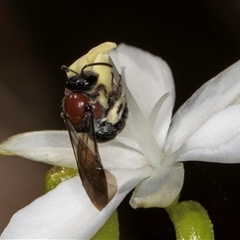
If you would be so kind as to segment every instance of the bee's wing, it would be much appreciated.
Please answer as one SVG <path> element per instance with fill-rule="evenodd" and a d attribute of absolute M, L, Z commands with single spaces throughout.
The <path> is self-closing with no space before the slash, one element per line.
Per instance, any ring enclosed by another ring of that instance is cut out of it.
<path fill-rule="evenodd" d="M 74 127 L 68 119 L 64 117 L 74 152 L 77 163 L 79 173 L 84 187 L 90 199 L 94 205 L 98 210 L 102 210 L 108 203 L 112 199 L 115 194 L 117 189 L 116 178 L 111 173 L 107 171 L 103 168 L 98 150 L 97 143 L 95 135 L 94 126 L 94 120 L 92 112 L 87 112 L 84 118 L 84 127 L 83 125 L 84 132 L 77 133 Z"/>

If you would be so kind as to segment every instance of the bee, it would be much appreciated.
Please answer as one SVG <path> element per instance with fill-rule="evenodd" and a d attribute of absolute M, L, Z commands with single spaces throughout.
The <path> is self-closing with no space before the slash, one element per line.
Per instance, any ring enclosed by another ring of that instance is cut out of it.
<path fill-rule="evenodd" d="M 85 190 L 93 204 L 98 210 L 102 210 L 111 200 L 114 196 L 117 190 L 116 178 L 109 171 L 105 170 L 102 164 L 98 149 L 98 144 L 112 140 L 118 135 L 125 126 L 128 114 L 128 109 L 121 76 L 118 72 L 115 66 L 109 63 L 99 62 L 87 64 L 83 67 L 79 73 L 72 70 L 65 66 L 62 66 L 61 69 L 67 72 L 72 72 L 74 75 L 66 80 L 65 85 L 65 95 L 62 102 L 62 111 L 61 115 L 65 122 L 70 138 L 77 164 L 80 177 Z M 99 74 L 85 69 L 95 65 L 101 65 L 111 69 L 111 83 L 103 82 L 99 83 Z M 106 86 L 111 86 L 110 91 Z"/>

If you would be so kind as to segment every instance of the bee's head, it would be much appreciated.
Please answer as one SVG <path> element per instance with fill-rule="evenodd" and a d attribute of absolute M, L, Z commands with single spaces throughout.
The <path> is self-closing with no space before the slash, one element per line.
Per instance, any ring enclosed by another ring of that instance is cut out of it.
<path fill-rule="evenodd" d="M 108 63 L 100 62 L 98 63 L 93 63 L 85 65 L 82 69 L 80 73 L 78 73 L 74 71 L 66 66 L 61 66 L 61 69 L 65 71 L 66 72 L 70 72 L 68 71 L 75 73 L 76 75 L 66 80 L 65 85 L 66 88 L 71 91 L 78 92 L 88 92 L 92 90 L 96 86 L 98 79 L 98 74 L 92 71 L 87 70 L 85 71 L 83 70 L 89 67 L 96 65 L 102 65 L 110 67 L 112 67 L 112 65 Z"/>

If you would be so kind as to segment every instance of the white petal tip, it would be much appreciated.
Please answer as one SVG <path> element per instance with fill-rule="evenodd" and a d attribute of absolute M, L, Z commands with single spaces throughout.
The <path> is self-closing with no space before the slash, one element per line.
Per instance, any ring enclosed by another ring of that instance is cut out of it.
<path fill-rule="evenodd" d="M 133 200 L 135 199 L 130 199 L 129 203 L 132 208 L 134 209 L 139 208 L 139 207 L 135 201 Z"/>
<path fill-rule="evenodd" d="M 15 155 L 13 152 L 8 149 L 8 141 L 3 141 L 0 145 L 0 155 Z"/>

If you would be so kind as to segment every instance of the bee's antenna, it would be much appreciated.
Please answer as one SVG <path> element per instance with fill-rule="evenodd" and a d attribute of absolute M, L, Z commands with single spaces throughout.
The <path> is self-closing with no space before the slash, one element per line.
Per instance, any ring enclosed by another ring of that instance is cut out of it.
<path fill-rule="evenodd" d="M 80 74 L 76 72 L 64 65 L 62 65 L 61 68 L 61 70 L 64 70 L 66 72 L 72 72 L 76 74 L 76 75 Z"/>
<path fill-rule="evenodd" d="M 82 74 L 84 69 L 88 67 L 98 65 L 102 65 L 107 66 L 111 68 L 113 67 L 111 64 L 103 62 L 99 62 L 97 63 L 91 63 L 86 65 L 82 68 L 81 73 Z"/>

